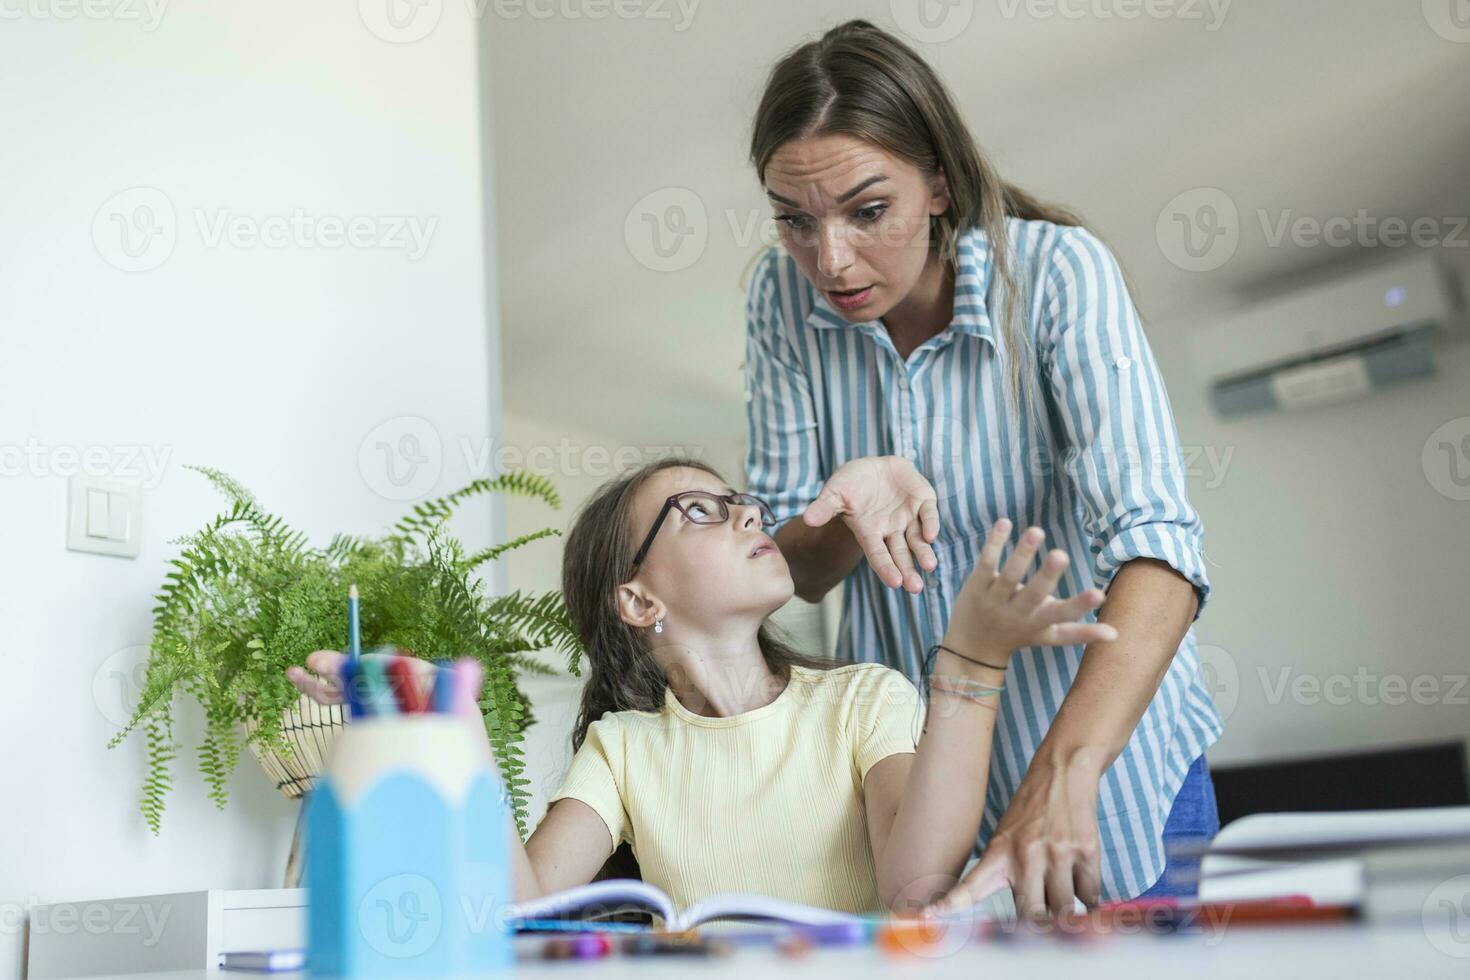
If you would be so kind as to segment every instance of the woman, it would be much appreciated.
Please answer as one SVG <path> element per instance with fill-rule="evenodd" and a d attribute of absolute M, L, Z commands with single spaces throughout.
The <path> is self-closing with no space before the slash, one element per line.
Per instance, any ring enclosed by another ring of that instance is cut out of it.
<path fill-rule="evenodd" d="M 733 492 L 713 470 L 692 461 L 664 460 L 604 486 L 582 510 L 567 540 L 563 562 L 563 591 L 589 666 L 571 766 L 541 823 L 524 846 L 509 824 L 516 899 L 521 901 L 589 882 L 621 842 L 630 843 L 645 879 L 662 888 L 680 908 L 716 892 L 745 891 L 851 912 L 920 907 L 952 885 L 969 852 L 982 807 L 996 697 L 1013 650 L 1031 643 L 1085 640 L 1113 635 L 1104 624 L 1075 622 L 1103 601 L 1098 589 L 1059 602 L 1050 595 L 1069 560 L 1055 549 L 1024 586 L 1044 535 L 1030 527 L 1001 565 L 1010 523 L 997 522 L 962 590 L 929 687 L 933 693 L 922 739 L 914 739 L 919 704 L 915 688 L 895 671 L 873 664 L 841 665 L 801 658 L 772 638 L 765 622 L 795 591 L 786 562 L 764 529 L 775 521 L 763 500 Z M 294 667 L 287 674 L 300 689 L 327 704 L 340 700 L 338 688 Z M 318 650 L 307 661 L 316 674 L 339 679 L 343 654 Z"/>
<path fill-rule="evenodd" d="M 756 265 L 747 300 L 748 484 L 772 503 L 799 596 L 814 602 L 842 582 L 845 607 L 838 654 L 844 659 L 881 660 L 916 677 L 921 653 L 945 631 L 959 587 L 991 525 L 1003 514 L 1040 527 L 1074 558 L 1062 590 L 1108 589 L 1099 617 L 1120 633 L 1116 642 L 1026 649 L 1013 659 L 1002 700 L 979 861 L 943 904 L 959 908 L 1009 884 L 1022 913 L 1066 910 L 1074 903 L 1180 892 L 1163 874 L 1165 837 L 1212 835 L 1219 825 L 1203 753 L 1223 728 L 1201 678 L 1192 625 L 1208 593 L 1199 519 L 1189 503 L 1165 389 L 1119 267 L 1104 245 L 1067 212 L 1044 205 L 1000 179 L 977 149 L 949 95 L 928 65 L 901 42 L 864 21 L 850 21 L 788 55 L 773 69 L 754 121 L 750 158 L 773 206 L 785 252 L 769 249 Z"/>

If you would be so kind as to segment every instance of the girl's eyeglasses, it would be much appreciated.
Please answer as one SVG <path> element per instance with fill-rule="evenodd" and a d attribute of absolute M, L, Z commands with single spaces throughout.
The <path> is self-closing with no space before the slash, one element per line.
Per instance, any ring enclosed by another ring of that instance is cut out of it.
<path fill-rule="evenodd" d="M 717 494 L 709 491 L 693 490 L 674 494 L 667 498 L 632 561 L 632 569 L 636 570 L 640 566 L 661 526 L 671 509 L 676 509 L 691 523 L 703 525 L 715 525 L 728 521 L 730 514 L 730 505 L 757 507 L 762 527 L 773 527 L 776 521 L 770 506 L 761 498 L 745 493 Z"/>

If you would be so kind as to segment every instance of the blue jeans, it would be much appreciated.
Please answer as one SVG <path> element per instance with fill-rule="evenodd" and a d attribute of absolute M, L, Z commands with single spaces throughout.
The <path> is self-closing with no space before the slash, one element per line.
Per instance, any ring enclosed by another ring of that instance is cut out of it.
<path fill-rule="evenodd" d="M 1220 826 L 1214 788 L 1205 758 L 1202 754 L 1192 764 L 1173 803 L 1163 831 L 1166 850 L 1171 840 L 1212 838 L 1219 832 Z M 1198 889 L 1199 858 L 1177 858 L 1169 856 L 1163 873 L 1158 881 L 1138 898 L 1173 897 L 1196 897 Z"/>

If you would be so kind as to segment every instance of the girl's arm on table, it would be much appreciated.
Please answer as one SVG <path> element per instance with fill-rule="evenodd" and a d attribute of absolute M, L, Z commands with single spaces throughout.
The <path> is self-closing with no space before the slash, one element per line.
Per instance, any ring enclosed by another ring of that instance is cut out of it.
<path fill-rule="evenodd" d="M 916 911 L 953 888 L 973 848 L 983 812 L 999 693 L 974 698 L 932 687 L 926 723 L 915 753 L 891 755 L 872 767 L 863 785 L 880 899 L 894 911 Z M 974 691 L 977 684 L 996 689 L 1004 684 L 1005 670 L 971 663 L 971 659 L 1004 668 L 1015 651 L 1024 646 L 1076 644 L 1112 637 L 1112 626 L 1076 622 L 1103 602 L 1103 593 L 1095 588 L 1064 601 L 1052 595 L 1069 561 L 1065 552 L 1055 549 L 1046 556 L 1040 572 L 1024 583 L 1045 535 L 1038 528 L 1028 529 L 1002 568 L 998 561 L 1010 530 L 1009 522 L 1001 521 L 991 530 L 976 567 L 958 595 L 942 646 L 936 657 L 933 674 L 936 683 Z"/>

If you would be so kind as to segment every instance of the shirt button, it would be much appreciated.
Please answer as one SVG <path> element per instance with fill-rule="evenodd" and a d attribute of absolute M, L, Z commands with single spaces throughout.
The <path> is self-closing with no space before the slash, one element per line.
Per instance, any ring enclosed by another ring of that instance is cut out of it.
<path fill-rule="evenodd" d="M 916 450 L 911 448 L 904 452 L 904 456 L 911 461 L 915 460 L 917 455 Z"/>
<path fill-rule="evenodd" d="M 1121 372 L 1129 369 L 1131 365 L 1131 358 L 1125 355 L 1116 359 L 1115 365 Z"/>
<path fill-rule="evenodd" d="M 909 377 L 905 374 L 900 374 L 898 380 L 899 387 L 904 390 L 908 390 L 910 386 Z"/>

